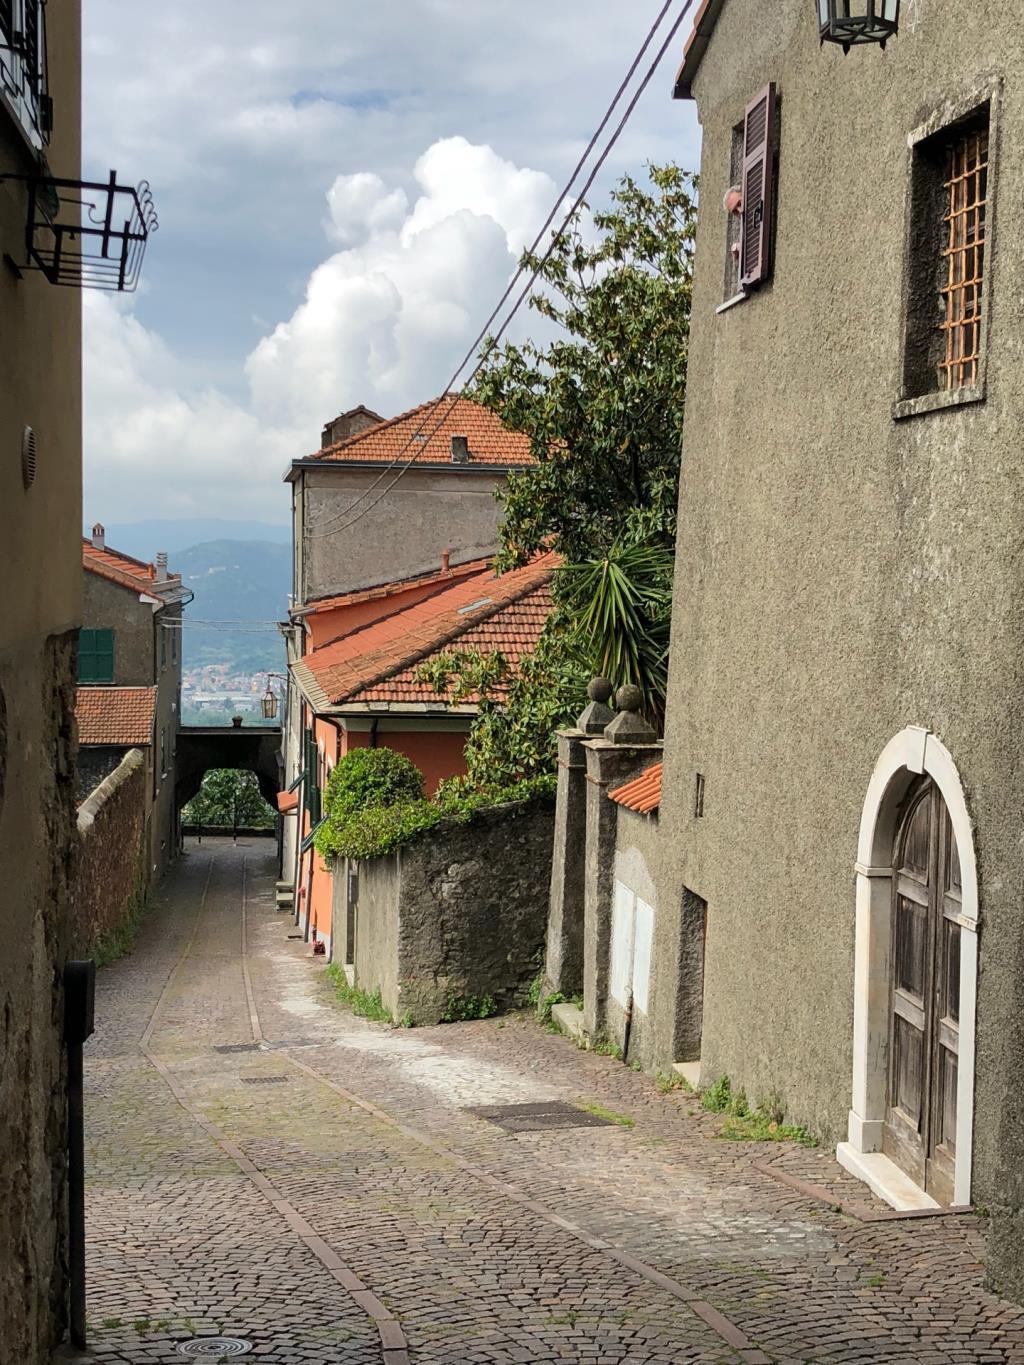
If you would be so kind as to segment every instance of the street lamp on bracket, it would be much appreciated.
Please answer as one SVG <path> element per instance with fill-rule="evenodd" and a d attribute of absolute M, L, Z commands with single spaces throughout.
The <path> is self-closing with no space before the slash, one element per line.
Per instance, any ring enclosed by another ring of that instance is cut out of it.
<path fill-rule="evenodd" d="M 279 702 L 278 694 L 272 689 L 270 679 L 275 678 L 288 682 L 288 678 L 284 675 L 273 673 L 268 673 L 266 690 L 261 699 L 262 714 L 264 719 L 273 719 L 277 717 Z"/>
<path fill-rule="evenodd" d="M 886 42 L 898 33 L 900 0 L 816 0 L 820 26 L 821 43 L 828 41 L 841 45 L 846 53 L 853 46 L 876 43 L 884 49 Z"/>

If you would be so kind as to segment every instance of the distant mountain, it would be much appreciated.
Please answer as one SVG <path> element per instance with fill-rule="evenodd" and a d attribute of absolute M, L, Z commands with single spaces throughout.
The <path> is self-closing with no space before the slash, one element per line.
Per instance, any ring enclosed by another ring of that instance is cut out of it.
<path fill-rule="evenodd" d="M 152 519 L 130 523 L 105 525 L 107 544 L 125 553 L 148 562 L 154 560 L 158 551 L 168 551 L 172 571 L 178 571 L 177 559 L 184 551 L 212 542 L 271 542 L 276 545 L 289 544 L 291 536 L 290 525 L 252 521 L 235 521 L 213 518 L 187 518 L 183 519 Z"/>
<path fill-rule="evenodd" d="M 250 674 L 263 671 L 283 672 L 284 644 L 273 623 L 286 620 L 291 582 L 291 544 L 265 540 L 219 539 L 196 544 L 175 553 L 170 568 L 181 573 L 185 586 L 195 594 L 194 601 L 186 608 L 183 653 L 185 669 L 208 663 L 228 663 L 232 674 Z M 204 622 L 226 622 L 222 628 L 200 624 Z"/>

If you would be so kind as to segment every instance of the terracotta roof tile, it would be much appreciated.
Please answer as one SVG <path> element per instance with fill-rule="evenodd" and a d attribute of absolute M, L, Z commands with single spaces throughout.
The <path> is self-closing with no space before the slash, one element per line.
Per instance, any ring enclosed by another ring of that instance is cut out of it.
<path fill-rule="evenodd" d="M 317 614 L 360 603 L 386 598 L 434 583 L 441 584 L 450 583 L 468 577 L 487 572 L 491 563 L 491 558 L 487 557 L 452 566 L 446 570 L 440 569 L 418 577 L 387 582 L 370 588 L 309 601 L 303 615 Z"/>
<path fill-rule="evenodd" d="M 88 538 L 82 537 L 83 568 L 122 586 L 141 592 L 153 592 L 159 588 L 165 588 L 167 584 L 180 582 L 180 574 L 169 574 L 167 579 L 158 584 L 154 563 L 146 563 L 108 547 L 98 548 Z"/>
<path fill-rule="evenodd" d="M 609 792 L 609 798 L 618 804 L 637 813 L 648 814 L 659 808 L 661 797 L 663 762 L 658 762 L 647 769 L 637 778 Z"/>
<path fill-rule="evenodd" d="M 80 745 L 128 746 L 150 745 L 152 741 L 157 689 L 153 687 L 80 686 L 77 691 L 76 712 Z"/>
<path fill-rule="evenodd" d="M 469 465 L 500 467 L 529 465 L 533 463 L 528 437 L 522 433 L 505 430 L 496 414 L 467 398 L 446 396 L 429 402 L 387 421 L 382 422 L 336 444 L 315 452 L 308 458 L 325 462 L 354 463 L 378 463 L 396 460 L 445 466 L 457 470 L 462 466 L 452 461 L 451 438 L 456 435 L 468 437 Z"/>
<path fill-rule="evenodd" d="M 449 647 L 474 646 L 505 651 L 517 657 L 534 646 L 550 608 L 547 586 L 559 561 L 557 556 L 548 552 L 521 568 L 501 576 L 490 573 L 476 575 L 445 587 L 412 605 L 360 627 L 310 653 L 291 667 L 300 685 L 318 706 L 337 705 L 351 700 L 430 701 L 439 706 L 444 704 L 437 694 L 412 679 L 412 672 L 424 659 Z"/>

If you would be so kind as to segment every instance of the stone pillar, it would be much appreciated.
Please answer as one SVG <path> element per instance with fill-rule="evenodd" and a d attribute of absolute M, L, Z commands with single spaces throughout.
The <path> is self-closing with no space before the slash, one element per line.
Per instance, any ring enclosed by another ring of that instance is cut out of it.
<path fill-rule="evenodd" d="M 606 1012 L 609 983 L 609 965 L 618 807 L 608 799 L 607 792 L 633 779 L 660 756 L 661 748 L 652 729 L 639 714 L 640 694 L 635 687 L 623 687 L 615 698 L 620 712 L 605 729 L 603 737 L 584 742 L 587 763 L 584 934 L 584 1030 L 591 1036 L 600 1036 L 606 1030 Z"/>
<path fill-rule="evenodd" d="M 589 736 L 600 736 L 615 714 L 607 707 L 613 688 L 605 679 L 594 679 L 588 687 L 589 704 L 578 719 L 576 728 L 558 733 L 558 781 L 543 994 L 559 993 L 569 997 L 583 990 L 584 891 L 585 883 L 587 759 L 584 743 Z"/>

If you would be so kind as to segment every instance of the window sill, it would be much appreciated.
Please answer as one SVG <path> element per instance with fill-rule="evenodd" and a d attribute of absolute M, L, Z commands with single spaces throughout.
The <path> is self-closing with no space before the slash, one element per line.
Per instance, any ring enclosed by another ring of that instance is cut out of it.
<path fill-rule="evenodd" d="M 716 308 L 716 315 L 725 313 L 741 303 L 746 302 L 749 296 L 746 292 L 740 292 L 724 302 Z"/>
<path fill-rule="evenodd" d="M 901 420 L 927 414 L 932 412 L 970 405 L 984 401 L 987 395 L 984 385 L 951 391 L 936 392 L 900 400 L 893 404 L 892 413 L 894 420 Z"/>

